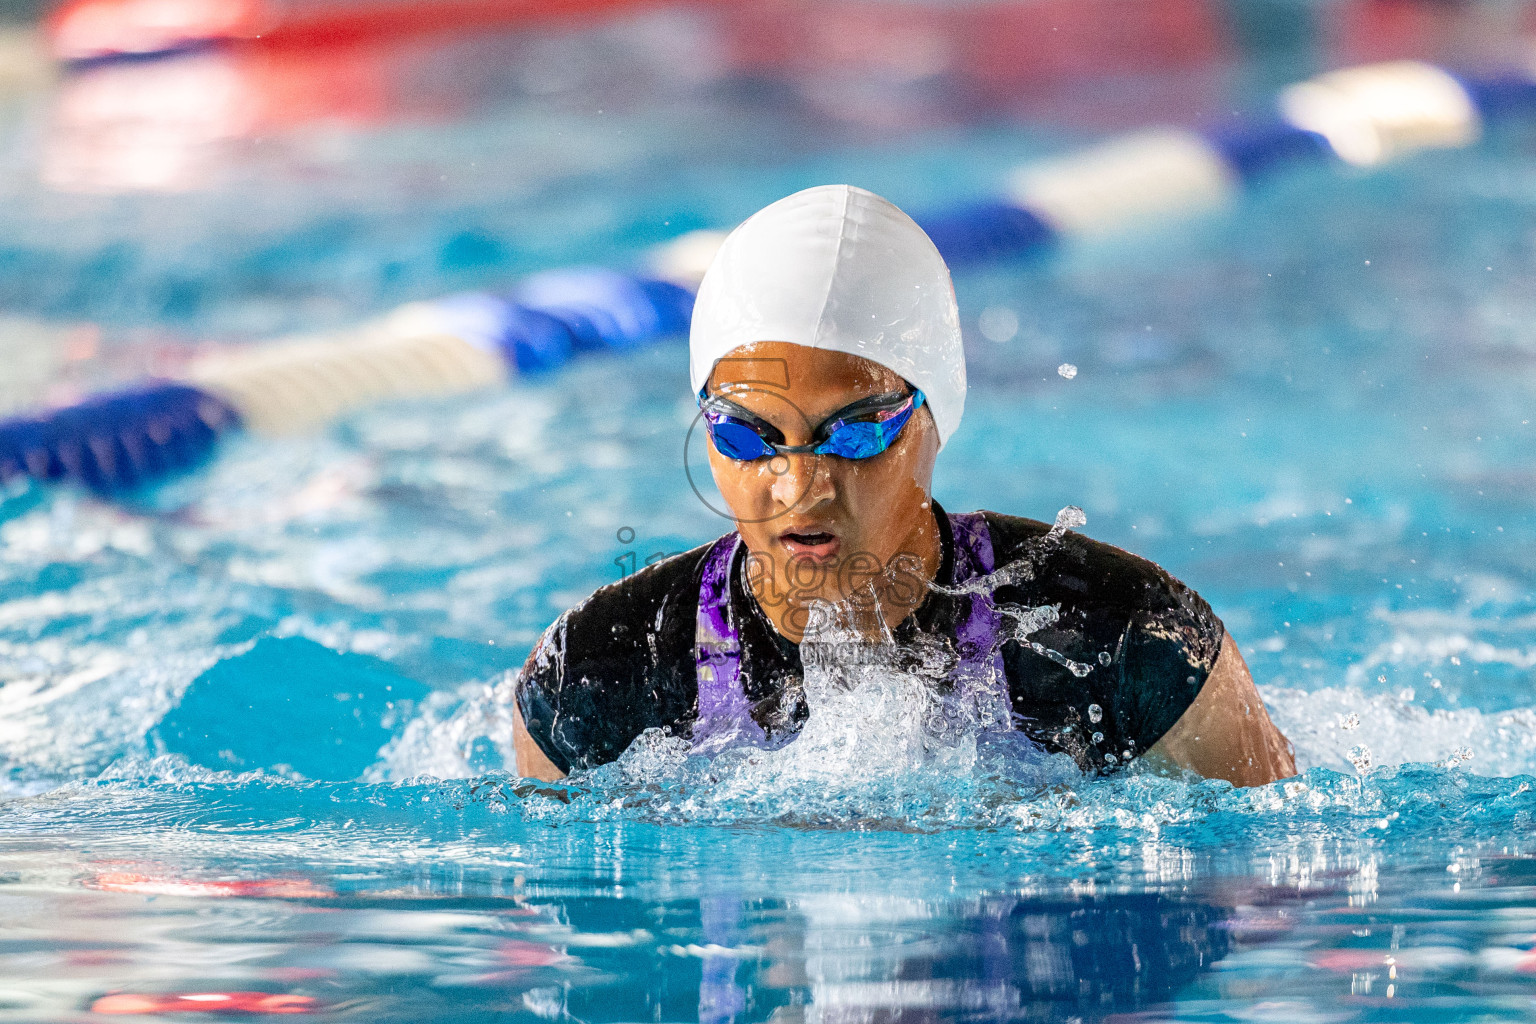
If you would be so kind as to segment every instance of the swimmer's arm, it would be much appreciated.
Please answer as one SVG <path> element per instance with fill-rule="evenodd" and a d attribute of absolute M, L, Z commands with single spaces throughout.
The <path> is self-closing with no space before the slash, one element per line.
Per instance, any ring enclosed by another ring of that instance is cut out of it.
<path fill-rule="evenodd" d="M 1224 637 L 1217 661 L 1196 699 L 1172 727 L 1144 756 L 1144 760 L 1155 766 L 1188 769 L 1206 777 L 1224 779 L 1239 787 L 1262 785 L 1297 774 L 1292 746 L 1270 719 L 1237 646 L 1229 634 Z"/>
<path fill-rule="evenodd" d="M 566 776 L 547 756 L 530 735 L 525 726 L 516 699 L 513 703 L 513 745 L 516 763 L 516 774 L 521 777 L 553 782 L 562 779 Z"/>

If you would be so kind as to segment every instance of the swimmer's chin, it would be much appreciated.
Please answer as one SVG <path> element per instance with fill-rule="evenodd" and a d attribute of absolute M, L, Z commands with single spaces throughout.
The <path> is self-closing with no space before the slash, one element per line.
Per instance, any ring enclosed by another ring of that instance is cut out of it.
<path fill-rule="evenodd" d="M 824 531 L 785 531 L 776 538 L 777 543 L 785 550 L 792 559 L 798 559 L 821 563 L 828 563 L 835 559 L 840 549 L 841 543 L 837 535 Z"/>

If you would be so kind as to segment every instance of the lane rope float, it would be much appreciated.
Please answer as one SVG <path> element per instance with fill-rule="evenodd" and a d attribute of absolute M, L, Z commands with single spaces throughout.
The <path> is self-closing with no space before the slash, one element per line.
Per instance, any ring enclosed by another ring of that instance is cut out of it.
<path fill-rule="evenodd" d="M 212 354 L 191 364 L 177 379 L 145 382 L 52 411 L 0 421 L 0 487 L 26 486 L 26 481 L 68 481 L 105 496 L 119 493 L 194 467 L 212 455 L 219 437 L 238 430 L 274 435 L 316 429 L 338 417 L 380 401 L 461 394 L 559 368 L 580 355 L 633 349 L 687 332 L 695 290 L 726 231 L 695 231 L 651 249 L 642 274 L 583 267 L 536 274 L 506 293 L 466 293 L 408 305 L 353 329 Z M 1245 190 L 1294 165 L 1328 163 L 1370 169 L 1419 151 L 1470 146 L 1494 123 L 1536 112 L 1536 67 L 1477 77 L 1460 76 L 1422 61 L 1396 61 L 1326 73 L 1283 90 L 1267 113 L 1205 131 L 1170 128 L 1148 129 L 1015 170 L 997 195 L 918 219 L 952 268 L 1020 259 L 1081 240 L 1100 238 L 1154 220 L 1210 214 L 1236 204 Z"/>

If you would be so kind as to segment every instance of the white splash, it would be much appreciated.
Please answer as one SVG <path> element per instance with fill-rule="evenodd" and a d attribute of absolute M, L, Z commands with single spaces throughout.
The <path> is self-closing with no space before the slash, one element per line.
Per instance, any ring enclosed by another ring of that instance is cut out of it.
<path fill-rule="evenodd" d="M 1441 765 L 1446 768 L 1454 768 L 1459 767 L 1473 759 L 1475 755 L 1472 747 L 1462 746 L 1455 749 L 1452 753 Z"/>
<path fill-rule="evenodd" d="M 1397 692 L 1366 692 L 1354 687 L 1307 690 L 1261 686 L 1261 694 L 1275 723 L 1295 745 L 1299 770 L 1320 767 L 1349 772 L 1352 762 L 1347 751 L 1356 744 L 1370 748 L 1375 764 L 1440 763 L 1454 756 L 1458 749 L 1477 750 L 1478 774 L 1497 776 L 1536 774 L 1536 707 L 1485 712 L 1475 709 L 1434 710 L 1400 700 Z M 1346 728 L 1352 715 L 1357 720 L 1353 728 Z"/>
<path fill-rule="evenodd" d="M 930 582 L 930 588 L 936 592 L 952 596 L 975 595 L 990 595 L 1000 588 L 1029 581 L 1035 579 L 1035 570 L 1031 561 L 1026 557 L 1000 567 L 991 573 L 968 580 L 953 586 L 946 586 Z"/>
<path fill-rule="evenodd" d="M 394 781 L 414 777 L 461 778 L 477 775 L 494 768 L 514 769 L 513 738 L 512 672 L 491 683 L 470 683 L 454 691 L 439 691 L 432 694 L 402 732 L 379 752 L 379 761 L 365 774 L 365 781 Z"/>
<path fill-rule="evenodd" d="M 740 745 L 708 757 L 695 755 L 688 740 L 651 730 L 641 735 L 617 762 L 582 776 L 580 784 L 618 799 L 615 809 L 639 800 L 650 817 L 685 820 L 768 820 L 791 824 L 927 828 L 971 824 L 988 808 L 1007 808 L 1024 796 L 1081 779 L 1077 766 L 1066 755 L 1051 755 L 1008 726 L 1009 711 L 1000 680 L 990 679 L 990 664 L 977 679 L 966 673 L 950 676 L 955 657 L 947 642 L 930 637 L 908 646 L 854 627 L 853 616 L 830 604 L 816 604 L 802 646 L 803 692 L 808 715 L 793 741 L 774 749 Z M 528 808 L 533 813 L 563 814 L 559 808 Z"/>
<path fill-rule="evenodd" d="M 999 567 L 992 572 L 952 586 L 930 583 L 930 588 L 937 592 L 952 596 L 975 595 L 990 595 L 1000 588 L 1033 580 L 1036 576 L 1032 555 L 1047 551 L 1069 531 L 1086 525 L 1087 516 L 1079 506 L 1067 505 L 1059 511 L 1051 528 L 1045 536 L 1036 541 L 1023 557 Z"/>
<path fill-rule="evenodd" d="M 1077 678 L 1086 677 L 1092 670 L 1092 665 L 1075 661 L 1060 653 L 1032 639 L 1032 634 L 1059 620 L 1059 605 L 1040 606 L 1027 608 L 1000 603 L 995 607 L 999 614 L 1014 621 L 1013 629 L 1005 639 L 1013 639 L 1036 653 L 1066 668 Z"/>
<path fill-rule="evenodd" d="M 1083 509 L 1074 505 L 1068 505 L 1059 510 L 1053 525 L 1046 538 L 1048 540 L 1059 540 L 1067 531 L 1083 527 L 1087 522 L 1087 517 Z"/>

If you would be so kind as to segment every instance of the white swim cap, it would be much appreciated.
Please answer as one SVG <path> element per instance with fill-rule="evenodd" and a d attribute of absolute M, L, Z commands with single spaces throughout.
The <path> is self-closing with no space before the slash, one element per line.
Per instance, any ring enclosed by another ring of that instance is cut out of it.
<path fill-rule="evenodd" d="M 778 341 L 855 354 L 887 367 L 924 392 L 943 445 L 961 421 L 966 392 L 965 362 L 956 299 L 947 266 L 924 231 L 894 204 L 866 190 L 846 185 L 826 185 L 804 190 L 773 203 L 740 225 L 726 238 L 700 285 L 690 327 L 690 377 L 695 394 L 704 387 L 716 362 L 737 347 L 755 342 Z"/>

